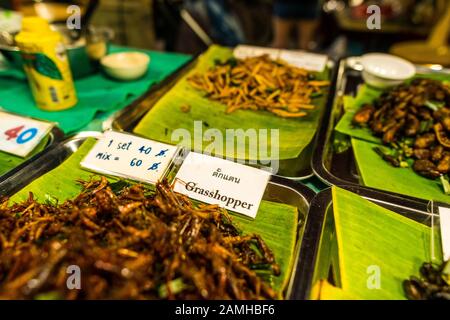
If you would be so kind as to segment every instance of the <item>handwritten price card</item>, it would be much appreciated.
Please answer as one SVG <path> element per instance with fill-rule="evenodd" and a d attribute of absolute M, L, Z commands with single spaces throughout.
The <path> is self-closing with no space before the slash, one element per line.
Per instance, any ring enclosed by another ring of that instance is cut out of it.
<path fill-rule="evenodd" d="M 0 111 L 0 151 L 2 151 L 22 157 L 26 157 L 30 152 L 34 150 L 39 143 L 50 131 L 53 127 L 54 123 L 45 122 L 23 117 L 6 112 Z"/>
<path fill-rule="evenodd" d="M 81 163 L 81 166 L 96 172 L 125 178 L 152 184 L 156 184 L 162 177 L 170 163 L 177 149 L 175 146 L 165 144 L 127 134 L 111 131 L 106 131 L 103 136 L 95 145 Z"/>

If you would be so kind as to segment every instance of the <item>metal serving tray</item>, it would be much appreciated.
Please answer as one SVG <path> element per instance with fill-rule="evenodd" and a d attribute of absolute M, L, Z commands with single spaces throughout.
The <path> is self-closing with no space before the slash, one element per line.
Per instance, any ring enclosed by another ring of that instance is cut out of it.
<path fill-rule="evenodd" d="M 313 200 L 310 207 L 300 253 L 300 261 L 297 267 L 300 271 L 299 280 L 295 285 L 296 289 L 294 299 L 313 299 L 311 291 L 317 281 L 321 279 L 327 280 L 333 284 L 334 278 L 334 272 L 332 266 L 330 253 L 323 249 L 330 241 L 334 234 L 334 222 L 332 218 L 333 210 L 331 188 L 328 188 L 317 195 Z M 400 198 L 393 194 L 389 194 L 364 187 L 354 186 L 347 186 L 346 189 L 380 206 L 426 225 L 431 226 L 432 217 L 438 219 L 437 206 L 448 206 L 437 202 L 433 204 L 425 200 Z M 318 266 L 325 266 L 320 274 Z M 436 219 L 433 223 L 438 223 Z"/>
<path fill-rule="evenodd" d="M 0 182 L 0 196 L 11 196 L 39 177 L 57 167 L 76 151 L 88 137 L 92 137 L 97 138 L 101 136 L 101 132 L 83 132 L 60 143 L 49 149 L 38 157 L 34 158 L 26 163 L 21 169 L 16 171 L 7 178 Z M 310 204 L 315 194 L 312 190 L 305 186 L 287 179 L 276 176 L 272 176 L 266 189 L 263 199 L 286 204 L 297 207 L 299 215 L 297 238 L 294 254 L 295 258 L 289 284 L 286 290 L 285 297 L 290 298 L 294 297 L 297 285 L 300 280 L 299 276 L 300 272 L 298 265 L 302 240 Z"/>
<path fill-rule="evenodd" d="M 167 78 L 158 84 L 152 87 L 138 99 L 125 108 L 117 112 L 104 122 L 103 127 L 104 130 L 112 129 L 118 131 L 132 132 L 135 127 L 147 113 L 179 80 L 182 77 L 194 67 L 197 62 L 197 57 L 195 57 L 183 65 Z M 297 158 L 293 159 L 281 160 L 279 164 L 280 169 L 278 175 L 287 178 L 295 180 L 303 180 L 312 177 L 314 174 L 311 167 L 311 162 L 312 154 L 314 149 L 315 137 L 312 138 L 310 143 L 301 153 Z M 329 70 L 330 86 L 329 93 L 322 111 L 321 119 L 332 101 L 332 90 L 336 72 L 335 62 L 329 59 L 327 66 Z"/>
<path fill-rule="evenodd" d="M 344 113 L 343 102 L 343 97 L 347 95 L 351 96 L 355 96 L 360 85 L 364 82 L 362 78 L 362 67 L 359 63 L 359 57 L 350 57 L 341 60 L 338 66 L 333 99 L 330 99 L 330 106 L 323 117 L 312 158 L 312 168 L 315 174 L 326 184 L 342 186 L 351 185 L 361 185 L 360 179 L 355 160 L 353 150 L 351 146 L 345 151 L 341 153 L 335 153 L 333 145 L 334 137 L 334 129 Z M 417 72 L 421 74 L 442 73 L 450 73 L 449 69 L 435 70 L 428 67 L 420 66 L 416 66 Z M 402 197 L 413 199 L 413 198 L 402 194 Z"/>
<path fill-rule="evenodd" d="M 64 133 L 57 127 L 55 125 L 49 133 L 49 138 L 45 147 L 42 151 L 36 154 L 30 158 L 21 163 L 21 164 L 2 175 L 0 175 L 0 181 L 1 181 L 7 178 L 27 165 L 27 163 L 39 157 L 49 148 L 62 140 L 64 136 Z"/>

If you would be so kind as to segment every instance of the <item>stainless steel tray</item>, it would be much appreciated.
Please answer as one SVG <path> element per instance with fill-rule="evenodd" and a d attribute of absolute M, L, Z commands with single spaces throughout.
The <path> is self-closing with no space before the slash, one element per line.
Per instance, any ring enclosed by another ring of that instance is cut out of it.
<path fill-rule="evenodd" d="M 311 291 L 317 281 L 323 279 L 333 282 L 334 274 L 332 267 L 330 253 L 323 249 L 334 232 L 333 233 L 334 224 L 329 222 L 328 218 L 332 217 L 333 211 L 331 189 L 330 187 L 317 195 L 312 201 L 308 215 L 301 249 L 300 250 L 300 261 L 298 268 L 300 271 L 299 282 L 295 284 L 297 290 L 294 299 L 312 299 Z M 401 198 L 371 189 L 357 186 L 347 186 L 346 189 L 380 206 L 414 220 L 420 223 L 430 226 L 432 217 L 438 217 L 437 206 L 448 206 L 437 202 L 432 205 L 427 201 L 423 200 Z M 319 265 L 324 267 L 321 275 L 318 269 Z"/>
<path fill-rule="evenodd" d="M 39 177 L 50 171 L 58 166 L 72 154 L 77 151 L 83 142 L 89 137 L 98 138 L 102 134 L 99 132 L 83 132 L 56 145 L 31 161 L 29 161 L 19 170 L 10 175 L 9 177 L 0 182 L 0 196 L 11 196 Z M 297 208 L 299 214 L 297 240 L 295 250 L 295 262 L 285 296 L 291 299 L 295 293 L 296 287 L 293 283 L 298 283 L 299 277 L 298 259 L 300 255 L 300 249 L 310 204 L 315 194 L 312 190 L 303 185 L 281 177 L 272 176 L 264 195 L 263 199 L 275 202 L 287 204 Z"/>
<path fill-rule="evenodd" d="M 44 150 L 22 164 L 12 172 L 9 173 L 7 177 L 2 177 L 0 180 L 0 196 L 11 196 L 36 179 L 59 165 L 73 153 L 77 150 L 84 140 L 88 137 L 101 137 L 101 132 L 82 132 L 59 143 L 55 144 Z"/>
<path fill-rule="evenodd" d="M 42 151 L 36 154 L 30 158 L 26 160 L 16 167 L 10 170 L 6 173 L 2 175 L 0 175 L 0 181 L 1 181 L 7 178 L 13 174 L 17 171 L 21 170 L 24 166 L 26 166 L 28 162 L 33 161 L 37 158 L 41 156 L 47 149 L 48 148 L 54 145 L 62 140 L 64 136 L 64 133 L 58 127 L 54 126 L 50 132 L 49 134 L 49 138 L 46 147 Z"/>
<path fill-rule="evenodd" d="M 322 120 L 321 127 L 318 134 L 314 152 L 313 153 L 311 166 L 315 174 L 326 184 L 342 186 L 351 185 L 361 185 L 352 147 L 341 153 L 335 153 L 333 145 L 334 135 L 334 129 L 344 113 L 343 104 L 343 97 L 346 95 L 355 96 L 359 87 L 363 82 L 361 73 L 362 67 L 359 63 L 359 57 L 350 57 L 341 60 L 338 65 L 335 86 L 333 94 L 334 96 Z M 416 66 L 417 72 L 421 74 L 434 73 L 450 73 L 449 69 L 436 70 L 422 66 Z M 399 196 L 412 199 L 412 197 L 396 194 Z"/>
<path fill-rule="evenodd" d="M 103 129 L 107 130 L 111 129 L 119 131 L 124 131 L 131 132 L 140 121 L 147 113 L 178 81 L 182 77 L 190 70 L 194 67 L 197 61 L 197 57 L 195 57 L 177 70 L 170 76 L 158 84 L 150 88 L 145 94 L 128 106 L 114 114 L 104 122 Z M 312 155 L 314 148 L 315 136 L 309 144 L 296 159 L 281 160 L 279 164 L 279 176 L 295 180 L 303 180 L 313 176 L 313 172 L 310 165 Z M 335 77 L 336 70 L 334 61 L 329 60 L 327 66 L 329 70 L 329 76 L 332 85 Z M 321 119 L 332 100 L 331 88 L 334 86 L 330 85 L 330 89 L 324 106 L 323 107 Z"/>

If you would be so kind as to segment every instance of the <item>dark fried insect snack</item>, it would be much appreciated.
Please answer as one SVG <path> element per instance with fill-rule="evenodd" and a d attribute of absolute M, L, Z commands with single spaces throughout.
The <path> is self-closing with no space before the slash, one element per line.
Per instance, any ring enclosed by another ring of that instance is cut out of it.
<path fill-rule="evenodd" d="M 403 286 L 407 298 L 411 300 L 429 300 L 433 299 L 442 300 L 450 300 L 450 260 L 440 265 L 435 265 L 427 262 L 422 265 L 420 269 L 421 278 L 413 276 L 409 279 L 404 281 Z"/>
<path fill-rule="evenodd" d="M 409 84 L 402 84 L 383 94 L 372 104 L 363 105 L 353 118 L 353 123 L 359 126 L 368 126 L 375 135 L 380 137 L 385 145 L 393 146 L 394 152 L 381 152 L 379 148 L 375 150 L 387 161 L 396 166 L 408 166 L 407 160 L 411 158 L 414 171 L 423 176 L 434 180 L 444 174 L 448 174 L 450 170 L 450 92 L 449 86 L 437 80 L 425 79 L 415 79 Z"/>
<path fill-rule="evenodd" d="M 280 270 L 271 251 L 258 234 L 243 235 L 233 224 L 227 212 L 215 205 L 194 205 L 187 197 L 175 193 L 166 182 L 158 183 L 155 193 L 138 184 L 130 186 L 123 182 L 110 184 L 103 176 L 100 180 L 82 181 L 83 191 L 75 198 L 60 204 L 36 202 L 31 193 L 27 201 L 9 206 L 7 199 L 0 199 L 0 299 L 35 299 L 51 297 L 57 299 L 275 299 L 278 295 L 260 275 L 280 275 Z M 81 290 L 69 290 L 67 284 L 70 266 L 77 266 L 81 272 Z"/>
<path fill-rule="evenodd" d="M 323 88 L 329 86 L 329 81 L 314 80 L 314 75 L 306 70 L 291 65 L 281 60 L 274 61 L 267 55 L 242 59 L 231 59 L 223 63 L 217 62 L 214 67 L 203 73 L 197 73 L 189 77 L 188 81 L 191 86 L 205 92 L 209 99 L 221 102 L 227 106 L 226 113 L 231 113 L 239 109 L 258 110 L 266 110 L 277 116 L 285 118 L 299 118 L 304 117 L 316 107 L 311 103 L 313 98 L 323 94 Z"/>

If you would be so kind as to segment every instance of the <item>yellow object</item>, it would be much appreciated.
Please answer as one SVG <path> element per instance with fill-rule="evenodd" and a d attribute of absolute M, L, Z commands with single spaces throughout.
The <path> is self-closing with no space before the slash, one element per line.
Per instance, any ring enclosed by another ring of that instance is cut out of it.
<path fill-rule="evenodd" d="M 334 286 L 325 280 L 319 280 L 313 287 L 311 295 L 311 299 L 316 300 L 362 300 L 357 297 L 345 291 L 341 288 Z"/>
<path fill-rule="evenodd" d="M 67 55 L 63 42 L 62 36 L 58 33 L 50 29 L 48 22 L 44 19 L 37 17 L 24 17 L 22 23 L 22 29 L 15 39 L 22 53 L 24 69 L 27 75 L 33 96 L 39 108 L 49 111 L 57 111 L 67 109 L 73 107 L 77 102 L 76 94 Z"/>
<path fill-rule="evenodd" d="M 450 48 L 447 43 L 450 27 L 450 3 L 448 3 L 444 12 L 440 20 L 436 24 L 431 32 L 429 37 L 426 42 L 424 41 L 417 41 L 403 42 L 395 44 L 390 48 L 390 52 L 395 55 L 398 55 L 415 63 L 422 64 L 440 64 L 444 66 L 450 66 Z"/>

